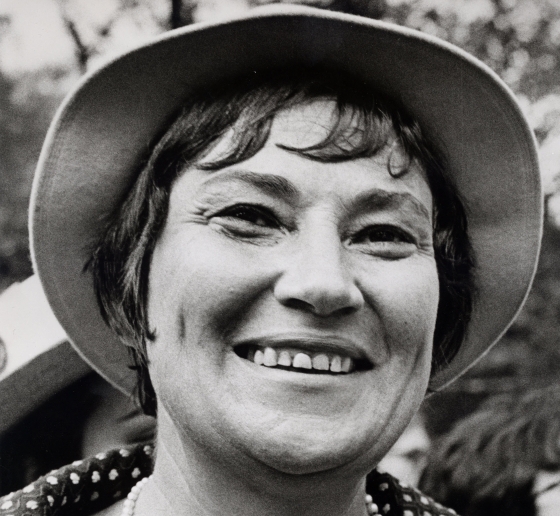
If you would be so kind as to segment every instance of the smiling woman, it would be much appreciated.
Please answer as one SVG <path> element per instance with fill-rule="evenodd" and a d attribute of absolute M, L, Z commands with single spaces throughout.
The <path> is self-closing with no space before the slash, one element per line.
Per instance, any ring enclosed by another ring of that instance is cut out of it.
<path fill-rule="evenodd" d="M 219 433 L 215 447 L 226 435 L 251 458 L 288 473 L 316 473 L 358 461 L 378 461 L 392 443 L 386 441 L 407 423 L 410 407 L 420 403 L 428 383 L 439 290 L 432 240 L 431 193 L 420 167 L 396 178 L 387 173 L 387 155 L 327 165 L 284 149 L 314 145 L 329 126 L 333 106 L 326 102 L 316 102 L 277 115 L 263 148 L 242 163 L 244 168 L 264 177 L 276 177 L 290 184 L 291 198 L 271 194 L 247 179 L 234 164 L 214 172 L 190 166 L 172 187 L 166 221 L 151 258 L 147 316 L 154 329 L 154 340 L 147 348 L 150 377 L 160 400 L 159 417 L 164 413 L 194 435 L 204 435 L 208 444 L 214 431 Z M 288 371 L 241 359 L 234 351 L 241 347 L 271 360 L 278 351 L 294 357 Z M 320 355 L 340 358 L 347 374 L 305 374 Z M 398 198 L 397 202 L 364 205 L 363 193 Z M 220 157 L 220 144 L 205 159 Z M 424 206 L 421 218 L 409 206 Z M 176 400 L 175 391 L 194 394 Z M 261 446 L 253 447 L 257 435 Z"/>
<path fill-rule="evenodd" d="M 0 504 L 0 512 L 30 508 L 67 514 L 206 515 L 335 516 L 451 514 L 449 510 L 374 468 L 410 422 L 427 392 L 444 387 L 480 357 L 509 325 L 530 287 L 540 241 L 541 199 L 533 138 L 510 92 L 490 71 L 455 47 L 406 29 L 356 17 L 304 8 L 263 8 L 240 20 L 177 30 L 118 59 L 86 78 L 61 109 L 48 137 L 36 177 L 31 211 L 34 261 L 51 304 L 77 349 L 100 373 L 126 393 L 136 386 L 144 412 L 157 415 L 156 456 L 151 448 L 121 449 L 51 474 Z"/>
<path fill-rule="evenodd" d="M 159 236 L 165 223 L 203 223 L 243 242 L 269 248 L 268 255 L 259 250 L 255 258 L 259 263 L 267 263 L 282 250 L 305 277 L 293 278 L 300 288 L 316 288 L 307 284 L 314 279 L 320 288 L 318 299 L 304 300 L 298 296 L 282 301 L 290 306 L 305 304 L 320 315 L 352 311 L 351 306 L 329 307 L 333 294 L 336 304 L 349 295 L 344 285 L 336 285 L 334 294 L 328 293 L 328 282 L 339 280 L 340 270 L 321 270 L 327 249 L 318 249 L 319 254 L 310 260 L 311 270 L 303 272 L 293 259 L 297 248 L 286 244 L 291 234 L 301 246 L 311 244 L 301 238 L 302 223 L 315 231 L 320 227 L 304 221 L 306 189 L 321 201 L 318 221 L 331 218 L 337 245 L 335 261 L 347 252 L 377 270 L 379 259 L 394 260 L 428 254 L 437 266 L 441 299 L 433 357 L 433 373 L 453 358 L 463 338 L 472 303 L 471 254 L 463 206 L 437 154 L 414 121 L 370 88 L 348 78 L 343 82 L 332 74 L 301 72 L 291 76 L 281 69 L 272 74 L 243 80 L 236 84 L 194 96 L 159 142 L 136 183 L 95 250 L 91 265 L 100 303 L 108 324 L 129 342 L 136 342 L 146 411 L 155 415 L 155 396 L 148 380 L 145 343 L 156 336 L 146 309 L 149 264 L 158 238 L 145 239 L 145 235 Z M 340 355 L 331 350 L 328 368 L 323 357 L 318 359 L 322 370 L 339 369 L 372 368 L 369 360 Z M 282 355 L 282 365 L 314 370 L 312 357 L 293 348 Z M 370 177 L 374 171 L 391 182 L 385 188 L 352 178 L 352 169 L 359 164 Z M 239 346 L 237 355 L 265 363 L 265 348 Z M 169 206 L 172 187 L 187 196 L 179 202 L 180 212 Z M 266 354 L 268 366 L 280 356 L 271 348 Z M 215 263 L 219 271 L 231 271 L 232 263 Z M 201 184 L 180 185 L 197 176 Z M 356 189 L 343 197 L 345 183 Z M 326 202 L 328 192 L 333 197 L 330 208 Z M 239 256 L 244 268 L 249 257 Z M 292 169 L 301 186 L 287 172 Z M 358 288 L 352 297 L 363 298 Z M 209 253 L 208 242 L 201 245 Z"/>

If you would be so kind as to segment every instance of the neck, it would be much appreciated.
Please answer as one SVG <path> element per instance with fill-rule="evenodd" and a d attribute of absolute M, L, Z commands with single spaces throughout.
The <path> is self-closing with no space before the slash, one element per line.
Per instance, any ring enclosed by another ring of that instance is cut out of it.
<path fill-rule="evenodd" d="M 355 476 L 333 472 L 309 475 L 294 475 L 282 473 L 246 457 L 228 457 L 221 453 L 208 450 L 179 434 L 163 410 L 158 416 L 157 456 L 152 480 L 146 485 L 136 505 L 136 516 L 154 515 L 181 516 L 286 516 L 296 514 L 303 516 L 364 516 L 366 512 L 364 500 L 365 490 L 365 475 Z"/>

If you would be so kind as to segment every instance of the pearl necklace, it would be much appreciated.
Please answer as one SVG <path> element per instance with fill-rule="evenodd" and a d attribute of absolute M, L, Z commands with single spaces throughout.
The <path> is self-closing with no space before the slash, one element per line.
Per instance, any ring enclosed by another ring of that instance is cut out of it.
<path fill-rule="evenodd" d="M 126 498 L 121 516 L 133 516 L 135 509 L 135 505 L 141 491 L 146 484 L 152 477 L 152 475 L 145 477 L 138 482 L 133 487 L 129 493 Z"/>
<path fill-rule="evenodd" d="M 152 477 L 151 475 L 140 480 L 131 490 L 127 496 L 127 499 L 125 500 L 123 510 L 120 516 L 133 516 L 134 514 L 136 502 L 142 489 Z M 372 516 L 378 514 L 378 506 L 374 503 L 371 495 L 367 494 L 365 496 L 365 502 L 368 515 Z"/>

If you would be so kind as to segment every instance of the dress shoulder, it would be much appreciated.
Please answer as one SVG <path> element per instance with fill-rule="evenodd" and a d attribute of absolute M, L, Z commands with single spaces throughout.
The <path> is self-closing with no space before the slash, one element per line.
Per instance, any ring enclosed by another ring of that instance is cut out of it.
<path fill-rule="evenodd" d="M 60 469 L 51 472 L 24 488 L 0 498 L 0 516 L 73 516 L 77 514 L 88 516 L 96 514 L 126 497 L 134 485 L 142 478 L 150 475 L 153 469 L 153 447 L 149 445 L 123 448 L 99 454 L 89 459 L 77 461 Z M 376 505 L 380 516 L 456 516 L 455 511 L 444 507 L 419 491 L 400 482 L 389 474 L 373 471 L 367 478 L 366 491 L 372 498 L 372 503 Z"/>
<path fill-rule="evenodd" d="M 453 509 L 447 508 L 437 502 L 417 489 L 403 483 L 388 473 L 381 473 L 375 470 L 368 475 L 366 485 L 366 491 L 372 498 L 377 507 L 379 516 L 457 516 L 457 514 Z"/>
<path fill-rule="evenodd" d="M 93 515 L 123 498 L 141 478 L 150 475 L 153 468 L 153 447 L 148 445 L 123 448 L 106 453 L 101 453 L 89 459 L 77 461 L 60 469 L 51 472 L 20 490 L 0 498 L 0 516 L 48 516 Z"/>

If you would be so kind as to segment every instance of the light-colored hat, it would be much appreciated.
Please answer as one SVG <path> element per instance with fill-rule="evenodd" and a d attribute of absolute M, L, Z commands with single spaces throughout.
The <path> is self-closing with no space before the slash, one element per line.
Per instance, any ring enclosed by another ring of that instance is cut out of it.
<path fill-rule="evenodd" d="M 511 92 L 491 70 L 466 52 L 441 40 L 407 28 L 350 15 L 302 7 L 276 5 L 255 9 L 245 17 L 221 23 L 195 25 L 166 33 L 155 40 L 116 59 L 85 77 L 61 107 L 48 133 L 35 178 L 31 207 L 31 233 L 33 261 L 54 311 L 78 351 L 103 376 L 126 393 L 135 385 L 135 374 L 128 369 L 128 352 L 100 317 L 90 275 L 82 271 L 88 258 L 87 250 L 99 237 L 103 224 L 135 180 L 134 173 L 148 143 L 158 134 L 191 91 L 254 70 L 291 66 L 320 66 L 350 72 L 400 101 L 442 148 L 457 186 L 470 209 L 469 228 L 477 262 L 476 279 L 478 293 L 466 341 L 450 365 L 432 378 L 431 387 L 439 390 L 471 366 L 503 334 L 519 310 L 530 287 L 539 251 L 542 222 L 542 202 L 535 140 Z"/>
<path fill-rule="evenodd" d="M 12 285 L 0 295 L 0 434 L 17 422 L 66 386 L 86 375 L 91 369 L 80 357 L 69 343 L 64 331 L 51 311 L 38 278 L 33 276 L 23 282 Z"/>

